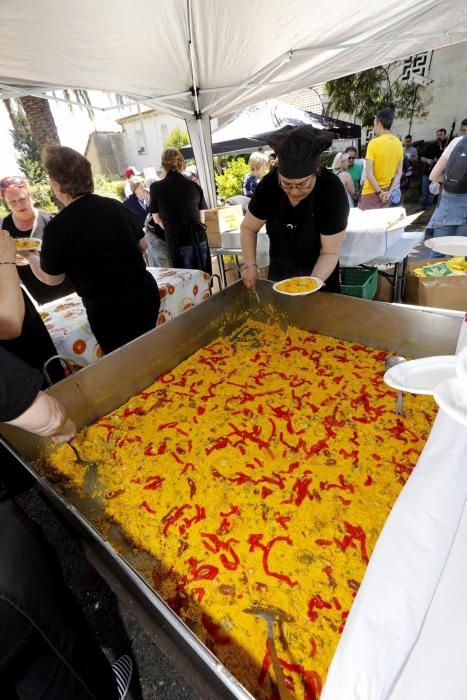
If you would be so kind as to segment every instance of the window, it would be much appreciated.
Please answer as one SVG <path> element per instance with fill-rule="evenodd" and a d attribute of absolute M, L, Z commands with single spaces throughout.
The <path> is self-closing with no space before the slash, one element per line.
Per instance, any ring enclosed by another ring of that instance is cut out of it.
<path fill-rule="evenodd" d="M 429 66 L 428 51 L 408 58 L 403 60 L 401 80 L 406 81 L 410 81 L 414 74 L 424 77 L 429 73 Z"/>

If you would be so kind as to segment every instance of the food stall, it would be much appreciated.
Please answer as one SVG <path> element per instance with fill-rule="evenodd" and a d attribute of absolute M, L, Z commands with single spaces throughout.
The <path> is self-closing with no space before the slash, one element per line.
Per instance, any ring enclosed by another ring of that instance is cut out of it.
<path fill-rule="evenodd" d="M 272 306 L 287 322 L 304 330 L 411 357 L 453 354 L 463 322 L 461 317 L 426 310 L 400 307 L 330 294 L 314 294 L 297 299 L 276 295 L 267 281 L 258 281 L 260 304 L 238 282 L 162 327 L 156 329 L 56 385 L 49 391 L 66 405 L 79 428 L 87 426 L 116 408 L 219 336 L 226 336 L 250 316 L 264 318 L 264 310 Z M 154 589 L 151 572 L 155 563 L 127 540 L 116 523 L 103 520 L 101 499 L 77 494 L 62 481 L 54 484 L 41 465 L 51 447 L 49 442 L 10 427 L 2 426 L 2 433 L 9 446 L 36 478 L 41 488 L 85 541 L 91 557 L 110 584 L 132 607 L 162 648 L 205 698 L 247 698 L 252 696 L 162 599 Z M 375 591 L 382 580 L 391 581 L 387 574 L 397 554 L 394 543 L 400 541 L 401 531 L 393 522 L 400 517 L 405 528 L 411 523 L 405 515 L 402 501 L 416 498 L 421 478 L 417 466 L 388 520 L 390 537 L 383 534 L 368 568 L 370 593 L 366 594 L 364 584 L 358 594 L 337 653 L 338 667 L 351 644 L 364 651 L 371 674 L 371 624 L 365 624 L 366 610 L 375 610 Z M 417 609 L 397 643 L 391 674 L 398 674 L 417 636 L 450 547 L 460 515 L 461 492 L 456 488 L 449 521 L 432 549 L 423 550 L 425 561 L 435 557 L 437 564 L 426 580 Z M 338 700 L 348 697 L 383 698 L 395 675 L 380 680 L 380 689 L 373 683 L 371 695 L 343 694 L 335 689 L 336 675 L 331 665 L 329 692 L 325 686 L 323 697 Z M 403 529 L 401 543 L 408 547 L 408 557 L 417 557 L 420 544 Z M 432 448 L 437 440 L 431 435 L 426 460 L 434 470 L 439 464 L 440 455 Z M 399 622 L 397 611 L 391 608 L 386 620 Z M 382 653 L 385 661 L 387 648 L 376 644 L 374 653 Z M 347 676 L 337 673 L 341 685 L 352 676 L 346 667 Z M 399 599 L 400 610 L 407 608 L 403 589 Z M 459 455 L 452 449 L 452 464 L 461 465 Z M 446 436 L 452 440 L 452 425 Z M 440 473 L 435 488 L 443 482 Z M 364 675 L 366 671 L 363 665 L 358 672 Z M 377 640 L 377 626 L 372 628 Z M 391 542 L 385 549 L 385 538 Z"/>

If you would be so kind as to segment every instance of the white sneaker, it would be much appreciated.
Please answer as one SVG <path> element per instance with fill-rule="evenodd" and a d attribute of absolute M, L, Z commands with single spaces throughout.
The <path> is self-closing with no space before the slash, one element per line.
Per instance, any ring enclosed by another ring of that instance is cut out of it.
<path fill-rule="evenodd" d="M 119 700 L 124 700 L 127 694 L 130 685 L 132 674 L 133 666 L 131 658 L 127 655 L 123 655 L 116 659 L 111 665 L 118 688 Z"/>

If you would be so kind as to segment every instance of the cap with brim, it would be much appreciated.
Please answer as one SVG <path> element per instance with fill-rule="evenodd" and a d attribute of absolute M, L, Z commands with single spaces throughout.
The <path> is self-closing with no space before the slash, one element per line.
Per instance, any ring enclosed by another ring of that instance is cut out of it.
<path fill-rule="evenodd" d="M 325 131 L 318 131 L 308 124 L 295 127 L 288 125 L 268 136 L 268 143 L 275 151 L 278 157 L 278 169 L 280 174 L 287 178 L 296 179 L 306 177 L 317 172 L 320 160 L 320 154 L 330 146 L 334 137 L 332 133 Z"/>

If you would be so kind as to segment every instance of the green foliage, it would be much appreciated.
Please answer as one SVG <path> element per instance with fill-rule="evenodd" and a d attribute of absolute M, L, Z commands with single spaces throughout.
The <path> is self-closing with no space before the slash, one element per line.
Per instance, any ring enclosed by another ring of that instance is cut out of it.
<path fill-rule="evenodd" d="M 328 151 L 324 152 L 320 155 L 320 164 L 324 167 L 330 168 L 336 155 L 336 152 Z"/>
<path fill-rule="evenodd" d="M 30 180 L 30 187 L 29 187 L 32 199 L 35 207 L 44 211 L 51 212 L 57 212 L 57 207 L 53 199 L 53 195 L 50 186 L 45 182 L 33 184 Z"/>
<path fill-rule="evenodd" d="M 23 112 L 19 111 L 14 114 L 13 128 L 9 130 L 10 134 L 12 138 L 14 147 L 18 155 L 17 160 L 20 170 L 30 184 L 37 184 L 45 181 L 45 172 L 41 163 L 40 154 L 32 135 L 27 118 Z"/>
<path fill-rule="evenodd" d="M 215 178 L 219 195 L 223 200 L 236 195 L 242 194 L 242 182 L 245 175 L 250 172 L 249 166 L 242 157 L 238 157 L 231 159 L 224 173 L 220 175 L 216 173 Z"/>
<path fill-rule="evenodd" d="M 394 67 L 385 67 L 381 66 L 333 80 L 325 83 L 325 88 L 330 99 L 329 112 L 334 113 L 352 115 L 353 120 L 365 127 L 372 127 L 376 112 L 385 107 L 392 107 L 397 118 L 408 118 L 423 114 L 423 105 L 417 91 L 417 86 L 412 82 L 407 82 L 391 78 L 391 71 L 394 76 Z"/>
<path fill-rule="evenodd" d="M 98 175 L 94 178 L 95 190 L 96 194 L 113 198 L 123 201 L 125 197 L 124 189 L 125 185 L 125 181 L 113 181 L 105 175 Z"/>
<path fill-rule="evenodd" d="M 175 127 L 172 131 L 168 137 L 163 143 L 163 148 L 174 148 L 178 150 L 184 146 L 190 144 L 190 139 L 188 133 L 184 130 L 179 127 Z"/>

